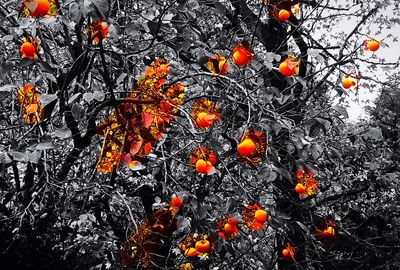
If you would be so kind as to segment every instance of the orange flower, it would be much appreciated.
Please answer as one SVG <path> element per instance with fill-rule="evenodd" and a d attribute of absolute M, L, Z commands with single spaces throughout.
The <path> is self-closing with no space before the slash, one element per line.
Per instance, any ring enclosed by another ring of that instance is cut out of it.
<path fill-rule="evenodd" d="M 27 37 L 29 38 L 24 38 L 20 47 L 19 52 L 22 58 L 25 59 L 37 59 L 40 48 L 39 40 L 37 38 Z"/>
<path fill-rule="evenodd" d="M 192 107 L 192 112 L 191 112 L 195 127 L 199 129 L 207 129 L 211 127 L 214 123 L 220 119 L 220 110 L 218 106 L 216 104 L 209 100 L 204 98 L 201 98 L 194 103 Z"/>
<path fill-rule="evenodd" d="M 249 203 L 251 204 L 246 204 L 242 211 L 242 220 L 244 225 L 249 229 L 255 231 L 259 230 L 264 227 L 266 219 L 266 215 L 265 211 L 259 204 L 255 203 Z M 264 217 L 264 212 L 265 214 L 265 220 Z M 262 213 L 260 211 L 261 209 Z"/>
<path fill-rule="evenodd" d="M 99 19 L 92 21 L 88 28 L 87 29 L 87 35 L 89 40 L 95 42 L 93 43 L 98 43 L 102 41 L 107 37 L 108 31 L 108 24 L 105 22 Z"/>
<path fill-rule="evenodd" d="M 190 164 L 195 167 L 196 171 L 201 174 L 211 174 L 215 169 L 214 165 L 218 162 L 216 156 L 212 150 L 204 146 L 200 146 L 202 147 L 197 148 L 190 153 L 189 162 Z"/>
<path fill-rule="evenodd" d="M 239 160 L 243 163 L 254 165 L 261 162 L 265 156 L 268 144 L 267 140 L 267 136 L 263 133 L 259 131 L 255 130 L 246 130 L 242 136 L 239 142 L 237 150 L 239 155 Z"/>
<path fill-rule="evenodd" d="M 295 186 L 295 190 L 299 195 L 299 197 L 303 199 L 312 195 L 316 193 L 318 184 L 315 175 L 311 170 L 306 167 L 300 167 L 296 172 L 293 182 Z"/>

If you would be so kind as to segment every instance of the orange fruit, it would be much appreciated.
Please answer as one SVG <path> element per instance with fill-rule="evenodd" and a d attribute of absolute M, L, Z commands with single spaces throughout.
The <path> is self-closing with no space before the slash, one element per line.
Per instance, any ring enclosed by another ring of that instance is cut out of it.
<path fill-rule="evenodd" d="M 328 227 L 325 231 L 326 234 L 335 235 L 335 231 L 333 227 L 329 226 Z"/>
<path fill-rule="evenodd" d="M 191 247 L 187 249 L 184 252 L 185 256 L 190 257 L 197 256 L 199 253 L 196 248 Z"/>
<path fill-rule="evenodd" d="M 232 51 L 232 59 L 235 64 L 240 67 L 243 67 L 249 64 L 251 61 L 253 57 L 253 54 L 247 49 L 242 45 L 240 44 L 236 46 L 235 46 L 233 50 Z"/>
<path fill-rule="evenodd" d="M 233 218 L 228 218 L 228 223 L 233 226 L 237 226 L 238 224 L 238 223 L 237 219 Z"/>
<path fill-rule="evenodd" d="M 290 253 L 290 251 L 289 250 L 285 248 L 285 249 L 282 250 L 282 254 L 284 257 L 288 257 Z"/>
<path fill-rule="evenodd" d="M 204 159 L 200 159 L 196 161 L 196 171 L 201 174 L 208 174 L 212 172 L 215 168 L 210 161 L 205 161 Z"/>
<path fill-rule="evenodd" d="M 299 194 L 303 194 L 304 193 L 306 189 L 303 184 L 299 183 L 295 186 L 295 192 Z"/>
<path fill-rule="evenodd" d="M 36 0 L 37 4 L 36 9 L 32 11 L 28 7 L 30 16 L 35 17 L 41 17 L 47 15 L 47 14 L 50 9 L 50 4 L 49 0 Z"/>
<path fill-rule="evenodd" d="M 212 114 L 209 114 L 205 112 L 202 112 L 197 115 L 196 122 L 197 126 L 201 128 L 207 128 L 211 126 L 216 119 L 216 116 Z"/>
<path fill-rule="evenodd" d="M 342 86 L 346 89 L 351 88 L 349 87 L 353 86 L 354 82 L 349 78 L 347 77 L 343 79 L 342 82 Z"/>
<path fill-rule="evenodd" d="M 33 59 L 37 57 L 36 53 L 36 49 L 34 45 L 32 43 L 28 42 L 23 42 L 20 48 L 20 54 L 22 58 L 29 59 Z"/>
<path fill-rule="evenodd" d="M 210 156 L 209 154 L 208 161 L 213 165 L 215 165 L 217 163 L 217 159 L 215 155 L 211 154 Z"/>
<path fill-rule="evenodd" d="M 206 173 L 207 169 L 207 162 L 205 160 L 201 159 L 197 160 L 195 167 L 196 165 L 196 171 L 199 173 Z"/>
<path fill-rule="evenodd" d="M 211 245 L 209 241 L 207 240 L 200 240 L 196 242 L 195 246 L 196 250 L 200 253 L 205 253 L 209 252 Z"/>
<path fill-rule="evenodd" d="M 282 22 L 287 21 L 291 14 L 288 10 L 283 9 L 279 11 L 278 16 L 278 20 Z"/>
<path fill-rule="evenodd" d="M 238 145 L 237 150 L 239 154 L 239 155 L 244 156 L 248 156 L 253 154 L 255 149 L 255 145 L 253 141 L 250 139 L 245 139 Z"/>
<path fill-rule="evenodd" d="M 224 231 L 229 234 L 230 234 L 236 231 L 236 226 L 234 226 L 228 223 L 227 222 L 224 226 Z"/>
<path fill-rule="evenodd" d="M 295 68 L 291 69 L 288 65 L 287 61 L 284 61 L 280 63 L 279 68 L 281 74 L 286 77 L 291 76 L 295 73 Z"/>
<path fill-rule="evenodd" d="M 258 211 L 257 209 L 254 215 L 255 219 L 258 223 L 265 223 L 267 219 L 267 215 L 266 211 L 259 209 Z"/>
<path fill-rule="evenodd" d="M 380 48 L 380 42 L 375 40 L 372 40 L 368 42 L 367 45 L 368 50 L 375 52 L 376 51 Z"/>
<path fill-rule="evenodd" d="M 255 221 L 251 226 L 252 229 L 256 231 L 260 230 L 261 229 L 262 229 L 265 224 L 266 223 L 262 223 Z"/>
<path fill-rule="evenodd" d="M 208 174 L 212 172 L 215 168 L 214 167 L 210 161 L 206 161 L 206 165 L 207 164 L 205 173 Z"/>
<path fill-rule="evenodd" d="M 174 196 L 171 198 L 170 205 L 171 206 L 175 208 L 180 208 L 182 205 L 182 199 L 178 198 L 180 197 Z"/>

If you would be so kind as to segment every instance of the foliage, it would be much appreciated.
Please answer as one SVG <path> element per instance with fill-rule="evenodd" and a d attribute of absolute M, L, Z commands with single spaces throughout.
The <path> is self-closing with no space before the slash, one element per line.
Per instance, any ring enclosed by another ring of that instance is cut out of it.
<path fill-rule="evenodd" d="M 165 1 L 75 0 L 69 1 L 25 0 L 0 3 L 1 72 L 0 77 L 0 165 L 0 263 L 13 269 L 137 269 L 358 269 L 395 269 L 399 264 L 399 190 L 399 132 L 398 75 L 388 73 L 399 65 L 385 61 L 380 53 L 397 37 L 381 30 L 398 24 L 399 9 L 397 1 L 309 1 L 181 0 Z M 346 100 L 375 88 L 381 91 L 376 107 L 370 109 L 371 120 L 347 123 Z M 342 79 L 347 76 L 357 81 L 349 90 L 342 88 Z M 381 42 L 379 48 L 366 46 L 365 40 Z M 297 184 L 303 185 L 304 192 L 294 191 Z M 387 81 L 380 79 L 384 73 L 391 76 Z M 392 16 L 384 16 L 388 8 Z"/>

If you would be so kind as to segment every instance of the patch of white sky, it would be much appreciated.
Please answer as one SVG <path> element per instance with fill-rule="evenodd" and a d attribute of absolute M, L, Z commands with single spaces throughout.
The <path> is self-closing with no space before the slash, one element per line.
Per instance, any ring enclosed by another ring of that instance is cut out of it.
<path fill-rule="evenodd" d="M 400 57 L 400 45 L 398 41 L 392 42 L 392 38 L 386 38 L 390 34 L 395 37 L 400 37 L 400 24 L 390 24 L 390 27 L 380 29 L 377 20 L 384 18 L 392 18 L 397 15 L 393 15 L 393 9 L 390 5 L 388 8 L 381 8 L 376 16 L 369 19 L 358 31 L 362 33 L 383 42 L 379 50 L 372 55 L 372 53 L 363 52 L 361 47 L 357 57 L 378 63 L 380 59 L 385 59 L 386 63 L 398 62 Z M 380 93 L 379 84 L 377 88 L 368 86 L 365 84 L 373 84 L 372 81 L 360 80 L 358 93 L 350 92 L 348 96 L 339 97 L 336 90 L 332 91 L 331 95 L 336 105 L 341 105 L 346 106 L 349 117 L 347 121 L 355 122 L 369 117 L 365 110 L 366 105 L 373 106 L 375 100 Z M 355 5 L 346 12 L 349 16 L 343 16 L 341 20 L 333 27 L 332 31 L 328 32 L 322 28 L 316 32 L 316 38 L 318 41 L 318 35 L 327 39 L 341 35 L 347 36 L 354 28 L 361 19 L 361 17 L 356 17 L 352 16 L 361 6 Z M 390 72 L 387 72 L 389 66 L 383 66 L 377 65 L 375 69 L 371 69 L 371 64 L 360 61 L 356 59 L 355 62 L 358 67 L 359 74 L 364 77 L 370 77 L 380 81 L 386 81 L 387 77 Z M 329 1 L 332 5 L 336 2 L 343 5 L 348 4 L 352 6 L 353 0 L 339 0 L 335 1 Z M 341 79 L 337 71 L 328 78 L 332 81 L 340 83 Z M 344 65 L 342 69 L 352 69 L 352 65 Z M 361 45 L 367 37 L 362 37 L 358 41 Z M 335 42 L 340 46 L 340 40 L 331 38 Z"/>

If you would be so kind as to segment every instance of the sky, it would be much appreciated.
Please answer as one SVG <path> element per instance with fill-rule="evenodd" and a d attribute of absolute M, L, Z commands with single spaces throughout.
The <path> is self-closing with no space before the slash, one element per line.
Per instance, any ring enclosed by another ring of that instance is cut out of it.
<path fill-rule="evenodd" d="M 370 89 L 362 87 L 362 83 L 360 80 L 360 86 L 358 90 L 358 95 L 352 94 L 345 98 L 348 103 L 348 110 L 349 117 L 348 121 L 353 122 L 367 118 L 368 116 L 365 111 L 365 105 L 373 105 L 373 100 L 379 95 L 379 89 Z M 387 62 L 397 62 L 400 57 L 400 43 L 398 42 L 394 43 L 385 39 L 383 44 L 379 50 L 375 53 L 377 57 L 386 59 Z M 394 25 L 389 29 L 383 29 L 381 34 L 375 35 L 379 27 L 374 27 L 374 19 L 368 21 L 371 27 L 371 35 L 378 40 L 382 40 L 389 34 L 396 36 L 400 36 L 400 24 Z M 369 68 L 369 64 L 364 63 L 360 65 L 360 74 L 367 76 L 374 75 L 380 79 L 385 80 L 387 77 L 384 71 L 380 68 L 372 74 Z M 358 20 L 351 18 L 351 19 L 342 21 L 341 24 L 337 25 L 336 29 L 348 33 L 354 28 L 348 26 L 350 25 L 355 26 L 360 18 Z M 376 17 L 394 17 L 391 7 L 385 10 L 381 10 L 380 14 Z M 369 57 L 369 53 L 365 53 L 363 57 Z M 339 2 L 346 2 L 346 0 L 339 0 Z M 334 101 L 338 102 L 339 98 Z M 364 40 L 360 40 L 361 44 Z M 378 60 L 370 60 L 374 62 Z"/>

